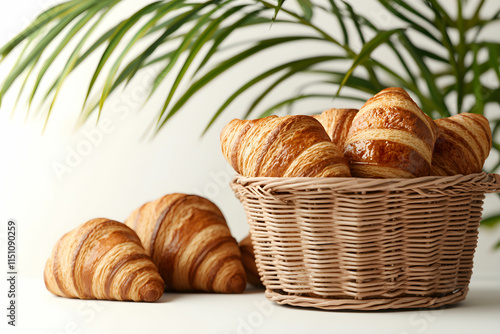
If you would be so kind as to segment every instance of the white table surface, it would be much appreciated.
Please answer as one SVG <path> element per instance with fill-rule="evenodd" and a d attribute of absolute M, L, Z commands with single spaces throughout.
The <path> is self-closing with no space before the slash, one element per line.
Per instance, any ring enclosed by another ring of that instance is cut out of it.
<path fill-rule="evenodd" d="M 157 303 L 144 303 L 105 301 L 87 301 L 62 298 L 54 296 L 45 289 L 42 279 L 27 279 L 21 277 L 18 286 L 19 295 L 18 304 L 18 325 L 15 329 L 6 325 L 6 321 L 2 320 L 1 333 L 81 334 L 88 333 L 216 333 L 220 334 L 233 333 L 243 334 L 258 333 L 382 333 L 386 334 L 439 333 L 479 333 L 483 334 L 500 333 L 500 281 L 473 279 L 466 300 L 455 306 L 436 310 L 389 311 L 364 312 L 336 311 L 325 311 L 278 305 L 266 300 L 263 291 L 258 289 L 249 289 L 242 295 L 229 295 L 194 293 L 187 294 L 175 293 L 165 293 Z"/>

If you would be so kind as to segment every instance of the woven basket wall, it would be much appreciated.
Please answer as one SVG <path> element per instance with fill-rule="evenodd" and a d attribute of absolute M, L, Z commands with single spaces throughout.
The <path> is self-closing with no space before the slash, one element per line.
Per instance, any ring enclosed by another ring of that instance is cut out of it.
<path fill-rule="evenodd" d="M 251 178 L 236 176 L 231 185 L 246 211 L 255 250 L 257 267 L 266 289 L 267 298 L 278 303 L 326 309 L 349 309 L 366 310 L 410 308 L 432 308 L 465 300 L 468 289 L 482 208 L 484 193 L 498 191 L 500 187 L 500 176 L 483 173 L 464 176 L 428 177 L 409 179 L 311 178 Z"/>

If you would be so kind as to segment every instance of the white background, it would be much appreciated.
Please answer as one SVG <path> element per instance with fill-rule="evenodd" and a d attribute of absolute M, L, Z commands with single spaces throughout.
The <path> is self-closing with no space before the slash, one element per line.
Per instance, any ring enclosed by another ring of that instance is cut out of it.
<path fill-rule="evenodd" d="M 240 241 L 248 232 L 243 210 L 228 185 L 233 172 L 220 153 L 219 134 L 223 126 L 233 118 L 241 116 L 248 100 L 244 98 L 231 106 L 202 138 L 200 134 L 216 109 L 234 88 L 240 74 L 254 73 L 254 67 L 267 59 L 306 52 L 302 48 L 276 50 L 265 58 L 251 62 L 206 88 L 186 105 L 153 140 L 144 139 L 144 133 L 152 123 L 168 91 L 166 86 L 161 86 L 156 95 L 142 108 L 152 73 L 143 73 L 122 93 L 115 94 L 107 103 L 99 125 L 95 128 L 95 118 L 79 129 L 75 127 L 86 90 L 98 57 L 92 58 L 71 75 L 60 93 L 46 131 L 42 135 L 43 117 L 37 116 L 37 102 L 32 108 L 30 117 L 26 120 L 27 109 L 23 98 L 12 115 L 15 98 L 20 86 L 16 85 L 4 100 L 0 110 L 0 214 L 2 243 L 1 250 L 5 249 L 5 226 L 8 219 L 15 219 L 19 227 L 19 271 L 21 275 L 21 289 L 24 280 L 41 288 L 43 267 L 55 242 L 66 232 L 91 218 L 106 217 L 122 221 L 137 207 L 168 193 L 176 192 L 193 193 L 207 197 L 216 203 L 224 213 L 234 236 Z M 54 1 L 23 0 L 0 3 L 0 45 L 15 35 L 43 9 Z M 474 280 L 485 279 L 500 282 L 500 251 L 495 252 L 491 249 L 500 236 L 500 229 L 492 231 L 481 228 L 479 244 L 475 259 Z M 147 2 L 145 1 L 126 1 L 108 17 L 105 27 Z M 304 106 L 295 113 L 308 113 L 332 107 L 331 102 L 320 101 Z M 363 12 L 382 13 L 372 0 L 355 1 L 355 7 Z M 499 211 L 500 203 L 494 195 L 489 195 L 485 205 L 485 215 Z M 11 57 L 0 64 L 0 78 L 4 79 L 15 59 Z M 67 158 L 73 163 L 69 171 L 58 175 L 53 166 L 59 164 L 67 164 Z M 32 293 L 47 296 L 47 290 L 34 288 Z M 41 91 L 46 90 L 51 79 L 41 83 Z M 79 160 L 70 152 L 86 152 Z M 342 102 L 341 106 L 359 107 L 359 104 Z M 269 27 L 262 27 L 260 33 L 271 33 Z M 24 314 L 22 321 L 28 321 L 30 314 Z M 0 299 L 3 305 L 5 296 L 2 289 Z M 54 70 L 48 76 L 52 77 L 59 72 Z M 61 69 L 57 61 L 53 69 Z M 493 32 L 490 38 L 499 38 Z"/>

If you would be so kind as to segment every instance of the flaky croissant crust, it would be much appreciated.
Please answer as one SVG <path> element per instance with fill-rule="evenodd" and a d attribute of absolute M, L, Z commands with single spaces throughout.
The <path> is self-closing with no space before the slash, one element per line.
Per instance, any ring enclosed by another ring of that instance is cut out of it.
<path fill-rule="evenodd" d="M 246 176 L 295 177 L 301 176 L 305 177 L 350 176 L 346 160 L 337 146 L 331 142 L 329 137 L 320 123 L 312 116 L 271 116 L 254 120 L 233 120 L 225 126 L 221 133 L 221 146 L 224 157 L 239 174 Z"/>
<path fill-rule="evenodd" d="M 488 121 L 483 115 L 468 113 L 461 113 L 450 117 L 434 120 L 439 128 L 439 135 L 436 141 L 432 159 L 431 175 L 443 176 L 459 174 L 465 174 L 477 173 L 481 171 L 492 147 L 492 136 Z"/>
<path fill-rule="evenodd" d="M 343 150 L 344 145 L 353 120 L 359 109 L 352 109 L 332 108 L 325 111 L 317 115 L 313 115 L 322 125 L 334 144 L 342 150 Z"/>
<path fill-rule="evenodd" d="M 137 235 L 130 228 L 119 222 L 103 218 L 99 218 L 88 221 L 63 236 L 56 244 L 51 255 L 46 264 L 44 274 L 45 285 L 50 292 L 63 297 L 87 299 L 130 300 L 139 301 L 153 301 L 158 299 L 163 295 L 164 283 L 151 259 L 143 248 Z"/>
<path fill-rule="evenodd" d="M 133 212 L 125 223 L 137 232 L 146 250 L 151 256 L 166 284 L 166 289 L 178 291 L 201 291 L 231 293 L 239 293 L 244 290 L 246 283 L 246 276 L 241 261 L 241 255 L 235 239 L 232 237 L 222 213 L 214 203 L 200 196 L 175 193 L 164 196 L 156 200 L 145 204 Z"/>
<path fill-rule="evenodd" d="M 367 101 L 353 119 L 344 148 L 344 154 L 350 161 L 351 172 L 353 176 L 366 177 L 415 177 L 429 175 L 432 158 L 432 154 L 437 133 L 437 128 L 431 118 L 422 112 L 406 91 L 400 88 L 389 88 L 383 90 Z"/>

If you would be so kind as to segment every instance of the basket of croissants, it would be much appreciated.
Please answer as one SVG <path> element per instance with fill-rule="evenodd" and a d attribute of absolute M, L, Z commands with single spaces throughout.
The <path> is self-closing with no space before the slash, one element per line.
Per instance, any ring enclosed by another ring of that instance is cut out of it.
<path fill-rule="evenodd" d="M 464 113 L 434 121 L 422 112 L 406 91 L 400 88 L 388 88 L 373 96 L 359 109 L 331 109 L 314 116 L 272 116 L 255 120 L 232 120 L 221 132 L 222 153 L 238 174 L 231 184 L 247 215 L 258 271 L 268 299 L 281 304 L 328 309 L 374 310 L 382 309 L 435 308 L 465 300 L 471 275 L 484 194 L 500 190 L 500 176 L 481 172 L 492 145 L 492 136 L 488 121 L 483 115 Z"/>

